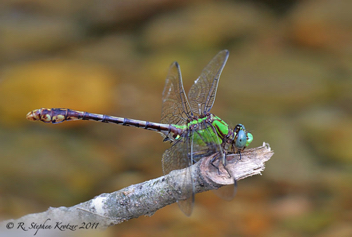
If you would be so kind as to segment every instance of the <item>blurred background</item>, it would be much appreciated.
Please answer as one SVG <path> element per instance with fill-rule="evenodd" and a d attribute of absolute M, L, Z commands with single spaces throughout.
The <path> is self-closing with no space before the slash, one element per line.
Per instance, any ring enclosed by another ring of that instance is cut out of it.
<path fill-rule="evenodd" d="M 146 130 L 85 121 L 64 123 L 57 125 L 30 122 L 25 119 L 26 112 L 43 107 L 59 107 L 159 122 L 161 110 L 161 95 L 169 66 L 175 60 L 181 65 L 186 92 L 206 65 L 219 50 L 229 49 L 230 56 L 221 78 L 215 103 L 212 112 L 233 126 L 241 122 L 255 136 L 251 147 L 260 146 L 264 141 L 270 144 L 275 153 L 261 176 L 251 177 L 239 182 L 237 196 L 230 202 L 219 199 L 211 192 L 197 194 L 194 213 L 187 219 L 174 203 L 158 211 L 151 217 L 140 217 L 110 228 L 102 232 L 94 232 L 94 236 L 318 236 L 352 236 L 352 13 L 352 2 L 348 0 L 249 0 L 245 1 L 177 0 L 86 0 L 38 1 L 17 0 L 0 2 L 0 214 L 2 220 L 44 211 L 50 207 L 71 206 L 88 200 L 104 192 L 112 192 L 130 185 L 162 176 L 161 157 L 170 144 L 164 144 L 160 135 Z M 71 236 L 87 236 L 87 232 L 75 231 Z"/>

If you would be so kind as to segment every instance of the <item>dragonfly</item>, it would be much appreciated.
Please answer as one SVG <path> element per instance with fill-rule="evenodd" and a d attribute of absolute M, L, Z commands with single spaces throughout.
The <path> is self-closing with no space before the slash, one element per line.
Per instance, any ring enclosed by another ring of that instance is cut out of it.
<path fill-rule="evenodd" d="M 183 85 L 180 67 L 176 61 L 171 64 L 168 72 L 164 89 L 162 95 L 162 110 L 160 123 L 132 119 L 60 108 L 43 108 L 34 110 L 28 113 L 26 119 L 33 121 L 39 121 L 56 124 L 66 121 L 83 120 L 89 120 L 141 128 L 158 132 L 163 136 L 164 140 L 171 142 L 171 147 L 165 151 L 162 157 L 162 167 L 164 175 L 169 174 L 172 170 L 185 169 L 180 186 L 183 199 L 177 200 L 178 206 L 186 216 L 190 216 L 192 212 L 194 204 L 195 189 L 191 170 L 190 166 L 196 163 L 203 157 L 216 153 L 212 159 L 211 164 L 220 171 L 218 167 L 213 164 L 215 160 L 220 160 L 219 165 L 226 167 L 226 155 L 229 153 L 240 153 L 253 141 L 253 136 L 241 123 L 232 128 L 220 118 L 210 112 L 215 100 L 217 90 L 220 76 L 229 56 L 228 50 L 222 50 L 213 58 L 203 70 L 190 89 L 187 98 Z M 236 180 L 233 176 L 234 184 L 236 184 Z M 169 185 L 173 186 L 170 181 Z"/>

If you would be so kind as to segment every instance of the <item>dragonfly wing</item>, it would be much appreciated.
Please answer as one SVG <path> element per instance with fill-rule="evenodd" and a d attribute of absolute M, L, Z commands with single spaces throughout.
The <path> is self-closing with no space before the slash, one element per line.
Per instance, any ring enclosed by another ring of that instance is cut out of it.
<path fill-rule="evenodd" d="M 229 54 L 228 50 L 223 50 L 218 53 L 208 64 L 203 70 L 201 74 L 192 86 L 189 92 L 188 96 L 190 103 L 191 108 L 194 115 L 201 115 L 205 114 L 210 111 L 214 103 L 216 95 L 219 79 L 222 71 L 227 61 Z"/>
<path fill-rule="evenodd" d="M 217 196 L 224 200 L 230 201 L 235 197 L 237 190 L 237 183 L 233 184 L 235 185 L 229 185 L 223 186 L 218 189 L 212 190 Z"/>
<path fill-rule="evenodd" d="M 180 178 L 182 182 L 176 186 L 178 186 L 183 198 L 182 200 L 177 200 L 179 207 L 185 215 L 190 216 L 192 212 L 194 204 L 194 185 L 193 181 L 192 174 L 190 167 L 193 163 L 191 159 L 187 156 L 188 153 L 192 154 L 191 150 L 192 144 L 192 139 L 189 139 L 189 135 L 185 135 L 186 137 L 173 143 L 173 144 L 169 149 L 164 152 L 162 160 L 163 173 L 165 175 L 169 173 L 173 170 L 184 169 L 184 173 Z M 176 189 L 174 182 L 169 179 L 168 183 L 172 188 Z"/>
<path fill-rule="evenodd" d="M 219 164 L 220 166 L 223 161 L 223 159 L 225 159 L 226 154 L 221 145 L 222 142 L 220 137 L 217 134 L 216 129 L 212 124 L 207 122 L 203 122 L 198 125 L 199 129 L 196 133 L 196 134 L 200 133 L 201 130 L 203 134 L 199 134 L 199 136 L 195 136 L 196 138 L 200 137 L 202 141 L 197 142 L 200 143 L 202 142 L 207 144 L 206 147 L 206 151 L 204 147 L 203 149 L 204 153 L 203 157 L 207 155 L 208 156 L 215 153 L 219 154 L 216 158 L 220 160 Z M 234 179 L 234 185 L 230 185 L 224 186 L 216 190 L 212 190 L 217 196 L 225 200 L 232 200 L 234 197 L 236 193 L 237 189 L 237 184 L 235 178 Z M 233 177 L 234 177 L 233 174 L 228 174 Z M 196 149 L 200 151 L 201 151 L 201 148 Z"/>
<path fill-rule="evenodd" d="M 188 117 L 189 119 L 192 115 L 191 109 L 184 91 L 181 73 L 179 63 L 175 62 L 170 66 L 166 80 L 165 86 L 162 95 L 162 106 L 161 123 L 168 124 L 186 124 Z"/>

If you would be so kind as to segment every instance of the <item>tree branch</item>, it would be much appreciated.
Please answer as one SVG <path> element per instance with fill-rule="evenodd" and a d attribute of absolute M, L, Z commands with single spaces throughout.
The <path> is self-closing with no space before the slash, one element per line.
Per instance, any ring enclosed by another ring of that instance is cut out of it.
<path fill-rule="evenodd" d="M 17 227 L 23 222 L 23 227 L 28 227 L 33 223 L 42 224 L 42 227 L 32 228 L 33 232 L 43 229 L 45 225 L 50 226 L 53 230 L 57 224 L 62 225 L 68 225 L 64 227 L 78 229 L 88 223 L 90 224 L 89 228 L 105 228 L 142 215 L 152 216 L 159 209 L 176 202 L 177 198 L 182 198 L 181 194 L 177 191 L 180 184 L 180 178 L 185 169 L 172 171 L 167 175 L 141 183 L 133 185 L 112 193 L 104 193 L 86 202 L 70 207 L 62 207 L 54 208 L 50 207 L 47 211 L 40 213 L 26 215 L 16 220 L 8 220 L 0 223 L 0 226 L 9 229 L 7 225 L 11 222 L 14 226 L 13 229 L 21 229 Z M 238 154 L 227 155 L 227 170 L 235 176 L 236 180 L 240 180 L 251 176 L 260 174 L 265 168 L 264 163 L 270 159 L 273 154 L 269 145 L 263 142 L 263 146 L 246 150 L 242 153 L 240 161 Z M 233 180 L 221 165 L 215 162 L 215 166 L 220 168 L 220 175 L 216 168 L 209 163 L 214 155 L 204 158 L 195 164 L 191 166 L 192 176 L 194 179 L 196 193 L 204 192 L 212 189 L 216 189 L 224 185 L 233 184 Z M 171 179 L 176 186 L 171 188 L 167 181 Z"/>

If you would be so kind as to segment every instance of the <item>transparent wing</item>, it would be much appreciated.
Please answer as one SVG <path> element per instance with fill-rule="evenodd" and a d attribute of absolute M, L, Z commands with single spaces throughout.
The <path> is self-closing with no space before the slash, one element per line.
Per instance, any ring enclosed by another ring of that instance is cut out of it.
<path fill-rule="evenodd" d="M 194 204 L 194 186 L 191 169 L 190 168 L 193 162 L 191 157 L 188 156 L 188 154 L 192 154 L 192 142 L 193 140 L 189 134 L 186 134 L 183 139 L 176 141 L 169 149 L 164 152 L 162 160 L 163 173 L 165 175 L 169 173 L 173 170 L 182 169 L 186 168 L 183 174 L 180 178 L 181 182 L 179 185 L 181 187 L 181 191 L 182 195 L 185 199 L 177 201 L 180 208 L 185 215 L 190 216 L 192 212 Z M 176 189 L 173 181 L 169 179 L 169 185 L 175 189 Z"/>
<path fill-rule="evenodd" d="M 230 201 L 235 197 L 237 190 L 237 183 L 235 179 L 235 184 L 233 185 L 229 185 L 223 186 L 218 189 L 214 190 L 212 190 L 217 196 L 224 200 Z"/>
<path fill-rule="evenodd" d="M 232 178 L 234 182 L 234 184 L 233 185 L 229 185 L 223 186 L 220 188 L 216 190 L 212 190 L 217 196 L 225 200 L 230 201 L 235 197 L 237 190 L 237 181 L 235 176 L 233 172 L 225 167 L 225 169 L 227 172 Z M 237 159 L 231 161 L 231 162 L 235 162 L 235 165 L 239 160 L 239 158 L 235 158 Z"/>
<path fill-rule="evenodd" d="M 190 215 L 193 209 L 194 203 L 195 188 L 191 171 L 190 166 L 206 156 L 216 153 L 218 154 L 217 160 L 218 158 L 222 163 L 222 159 L 225 154 L 222 148 L 220 138 L 217 136 L 215 127 L 210 122 L 204 122 L 197 124 L 197 128 L 189 129 L 182 134 L 182 138 L 174 142 L 170 148 L 164 152 L 162 160 L 163 173 L 165 175 L 169 173 L 173 170 L 182 169 L 186 168 L 180 178 L 181 182 L 177 185 L 180 189 L 182 196 L 186 199 L 178 200 L 178 204 L 181 210 L 188 216 Z M 235 193 L 235 186 L 227 186 L 225 192 L 221 189 L 214 191 L 218 196 L 226 200 L 229 200 L 233 198 Z M 168 184 L 175 189 L 177 188 L 172 180 L 168 180 Z"/>
<path fill-rule="evenodd" d="M 203 143 L 204 141 L 207 145 L 206 146 L 206 150 L 199 148 L 198 149 L 201 153 L 203 150 L 203 157 L 208 156 L 214 153 L 218 153 L 216 158 L 220 160 L 219 165 L 223 162 L 223 159 L 226 159 L 225 154 L 221 145 L 221 140 L 219 136 L 217 136 L 217 133 L 215 127 L 210 123 L 204 122 L 199 124 L 199 128 L 200 130 L 196 133 L 198 134 L 201 130 L 202 132 L 202 136 L 199 136 L 201 137 Z M 225 200 L 232 200 L 234 197 L 236 193 L 237 187 L 236 181 L 234 178 L 234 185 L 230 185 L 224 186 L 216 190 L 212 190 L 217 196 Z M 231 174 L 228 174 L 233 177 L 235 177 Z M 195 159 L 197 161 L 196 156 Z M 197 136 L 194 137 L 197 138 Z"/>
<path fill-rule="evenodd" d="M 189 92 L 188 96 L 190 103 L 191 109 L 194 115 L 198 116 L 209 112 L 213 105 L 215 100 L 219 79 L 222 71 L 225 65 L 228 58 L 229 54 L 228 50 L 223 50 L 218 53 L 208 64 L 203 70 L 201 74 L 192 86 Z"/>
<path fill-rule="evenodd" d="M 184 91 L 181 73 L 180 68 L 177 62 L 173 62 L 170 66 L 165 85 L 162 95 L 162 104 L 161 123 L 168 124 L 186 124 L 188 118 L 192 116 L 191 109 Z"/>

